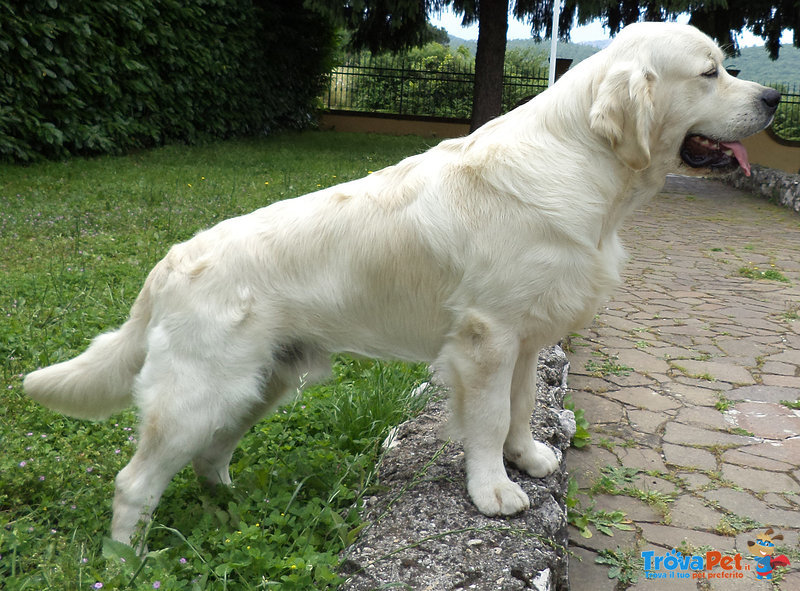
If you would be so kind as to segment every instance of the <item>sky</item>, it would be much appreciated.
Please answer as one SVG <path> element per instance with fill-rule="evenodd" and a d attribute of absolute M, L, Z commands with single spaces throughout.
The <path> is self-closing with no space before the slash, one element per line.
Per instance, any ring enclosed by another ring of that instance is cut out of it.
<path fill-rule="evenodd" d="M 430 19 L 435 26 L 444 28 L 453 36 L 472 40 L 477 39 L 478 31 L 478 24 L 465 28 L 461 27 L 461 17 L 454 14 L 449 9 L 438 17 L 434 16 Z M 598 20 L 587 25 L 573 28 L 571 32 L 571 42 L 580 43 L 609 39 L 609 32 Z M 507 39 L 525 39 L 531 37 L 529 26 L 519 21 L 513 20 L 513 16 L 509 21 Z M 746 31 L 739 36 L 740 47 L 746 47 L 755 45 L 764 46 L 763 40 Z M 688 15 L 682 15 L 678 18 L 678 22 L 688 22 Z M 786 43 L 792 43 L 791 33 L 787 31 Z"/>

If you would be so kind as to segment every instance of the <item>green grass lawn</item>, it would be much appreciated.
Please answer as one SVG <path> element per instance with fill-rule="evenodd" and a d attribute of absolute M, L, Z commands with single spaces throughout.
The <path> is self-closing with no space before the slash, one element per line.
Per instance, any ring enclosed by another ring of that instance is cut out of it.
<path fill-rule="evenodd" d="M 174 146 L 127 156 L 44 163 L 28 167 L 0 166 L 0 388 L 0 588 L 7 589 L 329 589 L 337 586 L 337 554 L 363 527 L 357 512 L 364 492 L 375 486 L 374 469 L 387 429 L 417 410 L 406 394 L 427 376 L 424 366 L 336 359 L 334 381 L 314 388 L 257 425 L 243 440 L 230 465 L 235 488 L 212 493 L 200 488 L 191 469 L 185 469 L 172 482 L 161 501 L 149 534 L 150 553 L 144 561 L 105 539 L 110 525 L 114 477 L 132 455 L 136 442 L 136 418 L 133 409 L 98 423 L 73 420 L 49 411 L 24 398 L 21 377 L 34 368 L 70 358 L 83 350 L 95 335 L 122 323 L 147 273 L 173 243 L 187 239 L 203 227 L 279 200 L 359 177 L 427 148 L 422 138 L 307 132 L 259 140 L 221 143 L 197 147 Z"/>

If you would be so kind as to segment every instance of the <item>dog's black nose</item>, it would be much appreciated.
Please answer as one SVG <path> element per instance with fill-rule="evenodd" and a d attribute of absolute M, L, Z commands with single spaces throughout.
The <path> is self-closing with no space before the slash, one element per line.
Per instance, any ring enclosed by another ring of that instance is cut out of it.
<path fill-rule="evenodd" d="M 772 111 L 776 110 L 781 99 L 781 93 L 774 89 L 768 89 L 762 94 L 761 99 L 765 106 Z"/>

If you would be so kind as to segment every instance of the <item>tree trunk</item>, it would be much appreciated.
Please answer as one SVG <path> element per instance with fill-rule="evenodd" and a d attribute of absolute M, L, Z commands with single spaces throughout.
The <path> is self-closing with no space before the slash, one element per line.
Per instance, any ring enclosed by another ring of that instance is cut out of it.
<path fill-rule="evenodd" d="M 479 0 L 479 31 L 476 54 L 471 132 L 501 113 L 502 105 L 503 75 L 509 7 L 509 0 Z"/>

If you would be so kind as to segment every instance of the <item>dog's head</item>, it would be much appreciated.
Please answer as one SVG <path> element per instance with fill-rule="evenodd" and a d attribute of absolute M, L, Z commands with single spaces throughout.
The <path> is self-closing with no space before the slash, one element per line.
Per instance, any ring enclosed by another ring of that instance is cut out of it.
<path fill-rule="evenodd" d="M 752 555 L 759 557 L 772 556 L 775 551 L 775 540 L 783 540 L 783 534 L 773 535 L 775 531 L 771 528 L 756 536 L 756 540 L 746 542 Z"/>
<path fill-rule="evenodd" d="M 633 170 L 643 170 L 651 166 L 655 159 L 678 166 L 680 162 L 690 167 L 717 170 L 732 170 L 740 166 L 749 175 L 749 164 L 746 151 L 738 141 L 763 129 L 770 124 L 780 100 L 779 91 L 731 76 L 722 65 L 723 53 L 713 41 L 694 27 L 672 23 L 640 23 L 626 27 L 603 53 L 602 66 L 594 79 L 590 123 L 593 130 L 610 142 L 620 160 Z"/>

